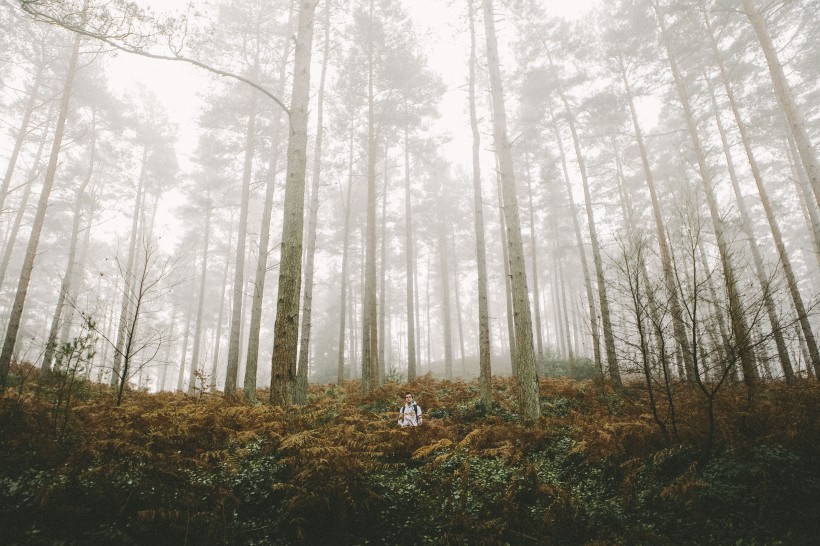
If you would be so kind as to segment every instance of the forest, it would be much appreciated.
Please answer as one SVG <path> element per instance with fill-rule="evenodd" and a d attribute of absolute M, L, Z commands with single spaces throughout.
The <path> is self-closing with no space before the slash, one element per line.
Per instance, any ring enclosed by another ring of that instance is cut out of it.
<path fill-rule="evenodd" d="M 340 544 L 814 544 L 820 530 L 820 346 L 820 0 L 4 0 L 0 5 L 0 391 L 0 541 L 4 544 Z M 420 426 L 401 428 L 395 422 L 407 391 L 424 411 Z"/>

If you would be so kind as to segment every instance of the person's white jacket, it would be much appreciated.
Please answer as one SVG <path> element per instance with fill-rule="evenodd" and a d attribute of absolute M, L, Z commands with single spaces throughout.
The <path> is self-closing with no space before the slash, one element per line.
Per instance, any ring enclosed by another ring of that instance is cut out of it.
<path fill-rule="evenodd" d="M 422 410 L 415 401 L 409 404 L 404 404 L 400 409 L 400 415 L 397 423 L 402 427 L 411 426 L 419 426 L 422 422 Z"/>

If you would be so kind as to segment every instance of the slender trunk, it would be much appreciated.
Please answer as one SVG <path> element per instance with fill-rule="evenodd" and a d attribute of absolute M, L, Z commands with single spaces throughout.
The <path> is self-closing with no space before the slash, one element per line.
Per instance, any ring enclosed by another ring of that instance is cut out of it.
<path fill-rule="evenodd" d="M 820 371 L 820 354 L 797 283 L 791 262 L 785 247 L 780 228 L 752 148 L 746 125 L 740 113 L 726 69 L 707 15 L 704 14 L 714 53 L 718 62 L 722 80 L 758 191 L 772 234 L 788 286 L 811 356 L 813 365 L 816 371 Z M 751 220 L 745 217 L 744 222 L 747 226 L 758 276 L 763 287 L 766 307 L 772 326 L 782 367 L 787 381 L 792 382 L 794 374 L 783 339 L 781 327 L 776 314 L 774 302 L 767 285 L 760 255 L 751 231 Z M 742 215 L 748 217 L 734 176 L 732 178 Z M 748 0 L 744 0 L 744 6 L 748 8 L 751 4 Z M 714 107 L 717 113 L 716 102 L 712 93 Z M 726 140 L 721 131 L 721 133 L 726 148 Z"/>
<path fill-rule="evenodd" d="M 758 282 L 763 292 L 764 303 L 775 340 L 782 371 L 787 382 L 792 383 L 794 379 L 794 374 L 787 347 L 783 335 L 783 330 L 765 271 L 756 236 L 754 232 L 750 214 L 747 209 L 735 169 L 730 147 L 723 124 L 712 84 L 707 74 L 703 74 L 707 85 L 717 127 L 720 136 L 729 175 L 740 214 L 743 230 L 747 236 Z M 775 241 L 778 248 L 782 247 L 782 239 L 765 190 L 761 183 L 759 187 L 767 218 L 775 236 Z M 752 170 L 757 172 L 758 178 L 760 174 L 755 165 Z"/>
<path fill-rule="evenodd" d="M 76 256 L 78 244 L 83 202 L 85 195 L 85 191 L 92 178 L 96 157 L 96 111 L 92 109 L 90 155 L 86 176 L 77 190 L 74 202 L 74 215 L 69 243 L 69 249 L 66 268 L 61 284 L 59 295 L 47 340 L 41 368 L 42 372 L 48 374 L 51 369 L 57 343 L 57 337 L 63 316 L 65 302 L 71 290 L 71 282 L 74 276 Z M 75 302 L 69 300 L 68 304 L 73 306 Z"/>
<path fill-rule="evenodd" d="M 492 0 L 483 0 L 485 30 L 487 45 L 487 54 L 493 105 L 493 127 L 495 150 L 499 159 L 500 173 L 504 197 L 504 214 L 506 222 L 510 258 L 511 280 L 515 318 L 516 350 L 516 363 L 520 419 L 524 421 L 534 421 L 540 416 L 539 391 L 532 335 L 532 325 L 530 311 L 529 292 L 527 286 L 526 269 L 519 217 L 516 186 L 512 161 L 511 146 L 507 136 L 506 116 L 498 54 Z"/>
<path fill-rule="evenodd" d="M 324 94 L 327 68 L 330 49 L 330 6 L 326 5 L 325 9 L 323 58 L 317 100 L 317 127 L 315 139 L 311 193 L 304 275 L 303 314 L 300 341 L 299 359 L 297 372 L 298 378 L 295 403 L 306 404 L 307 394 L 308 370 L 310 346 L 314 265 L 319 198 L 323 136 L 323 116 Z"/>
<path fill-rule="evenodd" d="M 459 271 L 457 251 L 455 241 L 455 235 L 451 229 L 452 239 L 452 253 L 453 291 L 455 298 L 455 311 L 459 337 L 460 355 L 461 378 L 466 378 L 465 348 L 463 327 L 461 315 L 460 289 L 459 280 L 460 275 Z"/>
<path fill-rule="evenodd" d="M 729 248 L 725 235 L 712 182 L 698 134 L 696 124 L 676 59 L 673 54 L 666 26 L 657 4 L 652 4 L 655 12 L 677 92 L 698 163 L 701 180 L 706 197 L 721 259 L 730 308 L 729 313 L 735 335 L 736 348 L 739 355 L 746 383 L 751 388 L 759 382 L 759 375 L 757 371 L 753 349 L 751 345 L 750 331 L 746 322 L 745 314 L 739 294 Z"/>
<path fill-rule="evenodd" d="M 232 220 L 228 235 L 228 249 L 225 255 L 225 263 L 223 271 L 219 301 L 219 308 L 214 337 L 214 345 L 211 372 L 211 392 L 215 393 L 217 389 L 221 339 L 222 338 L 223 318 L 224 313 L 226 288 L 228 284 L 228 276 L 230 265 L 230 258 L 232 253 L 233 227 L 233 218 Z"/>
<path fill-rule="evenodd" d="M 245 372 L 243 383 L 243 395 L 251 404 L 256 402 L 258 360 L 263 301 L 270 251 L 270 228 L 281 138 L 281 127 L 282 109 L 276 108 L 273 114 L 270 152 L 265 197 L 260 228 L 259 253 L 254 281 Z M 283 96 L 291 47 L 291 39 L 294 11 L 291 3 L 276 87 L 276 96 Z"/>
<path fill-rule="evenodd" d="M 224 395 L 229 398 L 237 397 L 237 381 L 241 347 L 241 334 L 243 319 L 245 251 L 248 225 L 248 214 L 250 194 L 250 188 L 256 140 L 257 92 L 251 88 L 245 139 L 243 172 L 240 199 L 240 214 L 238 224 L 237 240 L 232 294 L 232 309 Z M 258 67 L 255 63 L 253 70 L 254 74 L 258 71 Z M 267 249 L 260 248 L 260 257 Z M 255 373 L 246 375 L 252 375 L 255 384 Z"/>
<path fill-rule="evenodd" d="M 405 244 L 406 284 L 407 332 L 407 358 L 408 382 L 416 379 L 416 342 L 414 296 L 414 279 L 413 270 L 414 264 L 412 214 L 412 203 L 410 181 L 410 167 L 409 132 L 407 123 L 404 125 L 404 163 L 405 185 Z"/>
<path fill-rule="evenodd" d="M 787 120 L 790 129 L 797 146 L 801 160 L 805 169 L 818 206 L 820 208 L 820 163 L 816 152 L 810 140 L 803 117 L 797 105 L 768 30 L 766 23 L 757 9 L 753 0 L 742 0 L 742 6 L 757 36 L 766 59 L 775 91 Z M 812 355 L 815 372 L 820 371 L 820 362 Z"/>
<path fill-rule="evenodd" d="M 444 351 L 445 378 L 449 380 L 453 378 L 452 327 L 450 297 L 448 246 L 442 211 L 439 211 L 438 241 L 441 271 L 440 278 L 441 297 L 442 307 L 442 319 Z"/>
<path fill-rule="evenodd" d="M 499 223 L 501 237 L 502 253 L 502 257 L 504 268 L 504 287 L 506 307 L 507 330 L 512 376 L 517 376 L 516 343 L 512 294 L 510 266 L 507 235 L 506 223 L 503 212 L 504 208 L 504 202 L 501 185 L 500 177 L 497 176 L 497 187 L 498 201 Z"/>
<path fill-rule="evenodd" d="M 692 381 L 694 372 L 691 353 L 682 310 L 671 257 L 664 218 L 643 134 L 639 121 L 635 105 L 634 96 L 622 59 L 619 59 L 619 70 L 629 104 L 632 122 L 644 172 L 644 176 L 652 204 L 653 216 L 655 224 L 665 285 L 669 303 L 675 340 L 680 347 L 687 376 Z"/>
<path fill-rule="evenodd" d="M 378 327 L 379 335 L 377 368 L 379 385 L 383 384 L 385 373 L 385 321 L 387 316 L 388 310 L 386 306 L 386 273 L 387 266 L 386 259 L 386 248 L 387 244 L 386 227 L 387 205 L 388 173 L 388 148 L 385 143 L 384 154 L 383 180 L 380 236 L 380 255 L 379 266 L 380 270 L 379 279 L 379 298 L 378 307 L 379 313 L 378 317 L 379 323 Z"/>
<path fill-rule="evenodd" d="M 190 396 L 194 395 L 196 390 L 196 371 L 200 369 L 200 349 L 203 326 L 203 317 L 205 297 L 205 290 L 207 283 L 207 271 L 209 252 L 210 233 L 212 210 L 213 210 L 209 193 L 206 203 L 203 250 L 203 255 L 200 273 L 200 283 L 197 300 L 197 307 L 193 345 L 193 348 L 187 393 Z M 203 393 L 206 388 L 203 377 L 201 378 L 202 384 L 199 390 Z"/>
<path fill-rule="evenodd" d="M 41 63 L 38 67 L 20 125 L 16 133 L 15 143 L 10 156 L 9 161 L 0 190 L 0 211 L 4 211 L 5 200 L 9 192 L 9 189 L 19 155 L 26 138 L 28 125 L 32 114 L 36 106 L 45 67 L 45 63 Z"/>
<path fill-rule="evenodd" d="M 41 137 L 30 172 L 21 197 L 20 204 L 14 219 L 12 226 L 8 231 L 2 259 L 0 263 L 0 288 L 3 285 L 8 267 L 11 261 L 11 256 L 15 246 L 19 230 L 28 207 L 28 202 L 35 179 L 38 177 L 42 155 L 48 136 L 49 130 L 48 126 L 46 126 Z M 47 119 L 51 118 L 50 113 Z"/>
<path fill-rule="evenodd" d="M 292 403 L 297 371 L 299 313 L 304 220 L 308 110 L 310 83 L 310 66 L 312 49 L 314 18 L 317 0 L 305 0 L 300 6 L 295 50 L 293 87 L 289 117 L 290 123 L 287 156 L 287 179 L 285 191 L 283 227 L 281 246 L 277 309 L 274 330 L 270 400 L 275 405 L 286 405 Z"/>
<path fill-rule="evenodd" d="M 476 62 L 476 52 L 475 17 L 473 0 L 468 0 L 469 10 L 470 38 L 469 83 L 469 101 L 470 121 L 472 136 L 472 159 L 474 222 L 476 253 L 479 325 L 479 380 L 481 400 L 486 404 L 492 402 L 492 380 L 487 271 L 486 270 L 486 250 L 480 163 L 480 135 L 476 110 L 476 76 L 475 72 Z"/>
<path fill-rule="evenodd" d="M 6 330 L 6 336 L 0 356 L 0 391 L 6 387 L 7 379 L 24 308 L 40 237 L 45 219 L 49 198 L 54 181 L 68 113 L 74 77 L 77 71 L 77 66 L 79 57 L 80 35 L 75 35 L 72 51 L 62 91 L 60 106 L 49 162 L 34 219 L 14 301 Z"/>
<path fill-rule="evenodd" d="M 337 379 L 337 383 L 341 384 L 345 378 L 345 321 L 347 308 L 348 262 L 351 206 L 353 189 L 353 140 L 354 134 L 352 128 L 350 132 L 348 167 L 348 188 L 346 200 L 344 207 L 344 220 L 343 251 L 341 275 L 340 304 L 339 308 L 340 316 L 338 359 Z"/>
<path fill-rule="evenodd" d="M 603 364 L 600 349 L 600 337 L 596 305 L 586 253 L 583 242 L 582 235 L 567 165 L 567 161 L 562 139 L 554 114 L 550 109 L 551 123 L 560 155 L 563 175 L 571 213 L 576 242 L 581 262 L 581 268 L 583 273 L 585 290 L 588 306 L 590 330 L 592 338 L 594 360 L 597 369 L 601 371 L 603 378 Z"/>
<path fill-rule="evenodd" d="M 176 386 L 175 392 L 182 392 L 184 384 L 186 358 L 187 354 L 193 313 L 193 298 L 196 291 L 196 283 L 193 281 L 191 291 L 186 308 L 186 315 L 183 340 L 179 362 Z"/>
<path fill-rule="evenodd" d="M 540 294 L 538 276 L 538 270 L 537 248 L 535 230 L 535 220 L 533 204 L 532 187 L 529 160 L 529 154 L 525 152 L 528 199 L 529 227 L 533 292 L 533 304 L 535 315 L 535 325 L 537 349 L 537 367 L 543 371 L 544 367 L 544 358 L 540 298 Z"/>
<path fill-rule="evenodd" d="M 814 202 L 805 171 L 802 167 L 796 145 L 791 135 L 787 135 L 788 153 L 791 159 L 790 164 L 794 182 L 796 188 L 804 209 L 804 213 L 807 217 L 807 224 L 813 244 L 813 254 L 818 266 L 815 271 L 820 272 L 820 213 Z M 817 280 L 817 274 L 815 274 L 815 280 Z"/>

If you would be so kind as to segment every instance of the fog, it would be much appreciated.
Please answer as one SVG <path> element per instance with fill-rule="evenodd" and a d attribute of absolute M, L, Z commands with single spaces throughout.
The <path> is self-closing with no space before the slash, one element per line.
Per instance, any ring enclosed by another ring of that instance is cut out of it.
<path fill-rule="evenodd" d="M 635 378 L 792 379 L 820 373 L 818 298 L 820 291 L 820 44 L 820 5 L 817 1 L 728 0 L 506 1 L 357 1 L 225 0 L 185 3 L 143 2 L 131 10 L 108 0 L 9 2 L 0 5 L 0 173 L 0 330 L 3 334 L 0 386 L 20 381 L 26 363 L 43 372 L 73 369 L 90 380 L 124 390 L 219 391 L 256 400 L 256 389 L 269 389 L 274 404 L 298 399 L 298 385 L 360 380 L 365 391 L 387 381 L 404 382 L 425 374 L 453 380 L 514 374 L 522 391 L 539 376 L 601 377 L 616 384 Z"/>

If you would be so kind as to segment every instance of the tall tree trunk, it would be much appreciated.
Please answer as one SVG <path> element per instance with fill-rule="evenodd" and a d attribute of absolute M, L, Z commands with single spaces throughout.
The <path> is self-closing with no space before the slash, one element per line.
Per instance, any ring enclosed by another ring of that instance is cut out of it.
<path fill-rule="evenodd" d="M 23 192 L 18 209 L 11 227 L 8 231 L 1 262 L 0 263 L 0 288 L 3 285 L 8 268 L 20 228 L 26 212 L 34 181 L 38 177 L 43 150 L 48 139 L 49 128 L 47 124 L 40 138 L 39 144 Z M 51 120 L 51 110 L 46 120 Z"/>
<path fill-rule="evenodd" d="M 813 254 L 818 266 L 816 271 L 820 271 L 820 213 L 818 207 L 816 207 L 805 171 L 802 167 L 796 145 L 791 135 L 787 135 L 788 154 L 791 160 L 790 165 L 795 185 L 807 218 L 807 224 L 813 244 Z"/>
<path fill-rule="evenodd" d="M 203 327 L 203 316 L 205 297 L 205 290 L 207 283 L 207 272 L 209 252 L 210 234 L 212 211 L 213 209 L 209 192 L 206 198 L 206 204 L 203 249 L 203 255 L 200 273 L 200 283 L 197 300 L 197 307 L 191 364 L 189 376 L 189 382 L 187 392 L 188 396 L 193 396 L 196 391 L 196 371 L 200 369 L 200 352 L 201 338 Z M 201 392 L 205 392 L 206 387 L 203 376 L 202 381 Z"/>
<path fill-rule="evenodd" d="M 788 383 L 792 383 L 794 379 L 794 374 L 787 347 L 783 335 L 783 326 L 779 318 L 764 267 L 756 236 L 753 229 L 753 225 L 742 194 L 735 169 L 730 147 L 723 124 L 712 84 L 708 74 L 704 74 L 704 78 L 707 83 L 717 128 L 720 136 L 729 175 L 741 217 L 742 227 L 747 236 L 758 282 L 763 290 L 764 303 L 778 351 L 778 356 L 785 379 Z M 775 241 L 778 248 L 782 245 L 782 239 L 765 190 L 762 186 L 761 197 L 768 220 L 775 234 Z M 760 174 L 755 165 L 752 170 Z M 784 260 L 789 261 L 787 255 Z M 790 262 L 788 268 L 791 273 Z"/>
<path fill-rule="evenodd" d="M 453 376 L 452 327 L 449 276 L 448 246 L 442 211 L 439 211 L 438 242 L 441 272 L 440 273 L 441 303 L 442 301 L 442 319 L 444 351 L 445 379 L 451 380 Z"/>
<path fill-rule="evenodd" d="M 545 362 L 543 347 L 540 295 L 538 276 L 538 270 L 537 248 L 535 232 L 535 220 L 533 204 L 531 176 L 529 161 L 529 154 L 525 151 L 528 199 L 529 227 L 533 292 L 533 304 L 535 315 L 535 325 L 537 349 L 537 367 L 543 371 Z"/>
<path fill-rule="evenodd" d="M 10 185 L 19 155 L 26 138 L 28 125 L 32 114 L 36 106 L 45 67 L 45 63 L 38 64 L 38 66 L 29 96 L 19 128 L 16 133 L 15 143 L 10 156 L 9 161 L 0 190 L 0 211 L 4 211 L 5 200 L 8 194 Z"/>
<path fill-rule="evenodd" d="M 388 175 L 388 147 L 385 142 L 384 151 L 382 201 L 379 236 L 380 240 L 379 279 L 378 285 L 379 289 L 378 312 L 378 327 L 379 335 L 377 367 L 377 379 L 379 385 L 383 384 L 385 373 L 385 343 L 386 339 L 385 328 L 385 322 L 388 312 L 386 305 L 386 275 L 387 267 L 386 252 L 387 244 L 386 227 L 387 205 Z"/>
<path fill-rule="evenodd" d="M 785 247 L 780 228 L 752 148 L 747 128 L 740 113 L 723 59 L 716 41 L 712 27 L 705 12 L 704 16 L 714 54 L 717 59 L 724 87 L 758 191 L 783 269 L 791 297 L 809 349 L 815 371 L 820 371 L 820 354 L 797 283 L 791 262 Z M 766 307 L 772 326 L 782 367 L 787 381 L 792 382 L 794 375 L 782 335 L 782 326 L 778 320 L 773 299 L 765 282 L 765 275 L 762 265 L 762 260 L 751 230 L 751 223 L 740 195 L 736 177 L 732 176 L 733 185 L 738 196 L 738 204 L 750 237 L 750 242 L 758 276 L 763 287 Z M 720 127 L 725 149 L 727 145 L 725 135 Z M 716 101 L 712 92 L 713 107 L 717 113 Z M 749 0 L 744 0 L 744 6 L 750 5 Z"/>
<path fill-rule="evenodd" d="M 527 286 L 526 269 L 519 217 L 516 187 L 510 145 L 507 135 L 506 117 L 496 38 L 492 0 L 483 0 L 484 16 L 488 64 L 493 105 L 493 128 L 495 148 L 499 160 L 504 198 L 504 215 L 506 220 L 511 269 L 516 338 L 516 362 L 520 418 L 525 421 L 535 421 L 540 415 L 539 391 L 532 335 L 532 325 L 530 311 L 529 292 Z"/>
<path fill-rule="evenodd" d="M 304 224 L 308 109 L 310 85 L 310 67 L 313 37 L 314 17 L 317 0 L 305 0 L 300 3 L 295 50 L 293 86 L 289 116 L 289 134 L 287 154 L 287 179 L 285 191 L 277 308 L 274 330 L 270 400 L 276 406 L 292 404 L 297 371 L 299 311 L 302 268 L 302 243 Z"/>
<path fill-rule="evenodd" d="M 460 286 L 459 280 L 460 276 L 458 259 L 455 238 L 455 234 L 451 229 L 452 249 L 452 261 L 453 291 L 455 299 L 455 311 L 459 337 L 460 355 L 460 363 L 461 371 L 460 375 L 462 379 L 466 378 L 465 348 L 463 327 L 461 315 Z"/>
<path fill-rule="evenodd" d="M 414 298 L 414 264 L 412 210 L 412 201 L 410 181 L 410 167 L 409 130 L 406 122 L 404 128 L 404 164 L 405 186 L 405 239 L 406 289 L 407 329 L 407 358 L 408 382 L 416 379 L 416 340 Z"/>
<path fill-rule="evenodd" d="M 513 376 L 517 376 L 516 343 L 514 319 L 513 302 L 508 244 L 507 235 L 506 221 L 504 217 L 504 200 L 501 185 L 501 179 L 498 175 L 496 179 L 497 185 L 499 224 L 501 239 L 504 280 L 504 288 L 506 307 L 507 331 L 511 364 L 511 371 Z"/>
<path fill-rule="evenodd" d="M 582 182 L 589 235 L 597 281 L 598 293 L 609 377 L 615 387 L 620 387 L 622 382 L 616 356 L 608 298 L 599 242 L 592 205 L 592 201 L 585 161 L 581 147 L 580 140 L 575 123 L 575 118 L 568 101 L 563 92 L 558 92 L 564 107 L 569 128 L 571 133 Z"/>
<path fill-rule="evenodd" d="M 579 254 L 584 280 L 585 291 L 588 305 L 589 321 L 593 347 L 593 357 L 597 368 L 603 378 L 603 363 L 600 348 L 600 334 L 598 324 L 598 316 L 596 308 L 596 302 L 592 286 L 592 282 L 582 235 L 567 165 L 567 160 L 560 131 L 554 114 L 550 107 L 551 126 L 556 139 L 562 166 L 562 170 L 572 218 L 576 244 Z"/>
<path fill-rule="evenodd" d="M 123 292 L 121 300 L 120 310 L 111 379 L 111 386 L 116 387 L 119 381 L 118 377 L 122 364 L 123 350 L 127 335 L 129 315 L 132 275 L 137 249 L 137 241 L 145 191 L 145 182 L 149 149 L 147 145 L 143 145 L 140 173 L 135 199 L 126 265 L 123 282 Z"/>
<path fill-rule="evenodd" d="M 297 373 L 298 377 L 295 402 L 302 404 L 306 403 L 307 397 L 308 370 L 311 333 L 312 300 L 314 271 L 314 260 L 316 245 L 316 236 L 318 218 L 323 136 L 323 112 L 326 75 L 330 50 L 330 4 L 325 5 L 323 60 L 317 97 L 317 126 L 315 140 L 311 192 L 304 275 L 303 315 L 301 329 L 299 357 Z"/>
<path fill-rule="evenodd" d="M 492 401 L 492 380 L 487 271 L 486 270 L 486 251 L 480 161 L 480 134 L 476 109 L 476 76 L 475 72 L 476 62 L 476 45 L 474 0 L 468 0 L 470 32 L 469 89 L 469 107 L 472 138 L 472 166 L 473 188 L 474 223 L 476 251 L 478 312 L 479 342 L 479 380 L 481 400 L 487 405 Z"/>
<path fill-rule="evenodd" d="M 211 392 L 215 393 L 217 389 L 220 351 L 223 323 L 223 317 L 225 305 L 225 298 L 226 288 L 228 284 L 228 276 L 232 252 L 233 230 L 233 216 L 227 238 L 228 242 L 228 248 L 225 257 L 225 263 L 222 276 L 218 315 L 216 323 L 216 330 L 214 336 L 214 345 L 211 372 Z"/>
<path fill-rule="evenodd" d="M 196 285 L 195 280 L 192 283 L 190 295 L 186 309 L 186 315 L 183 340 L 180 357 L 175 392 L 183 392 L 186 364 L 186 360 L 190 335 L 192 316 L 193 318 L 193 299 L 196 292 Z M 194 262 L 195 264 L 195 255 Z"/>
<path fill-rule="evenodd" d="M 696 124 L 676 59 L 673 54 L 666 25 L 657 4 L 653 2 L 653 6 L 672 73 L 679 100 L 683 109 L 688 131 L 693 144 L 698 163 L 701 180 L 706 197 L 721 259 L 730 307 L 729 311 L 738 352 L 747 385 L 751 388 L 759 384 L 759 375 L 756 367 L 754 352 L 751 343 L 750 331 L 746 321 L 745 313 L 738 290 L 729 248 L 725 235 L 710 175 L 698 134 Z"/>
<path fill-rule="evenodd" d="M 91 134 L 91 139 L 89 155 L 89 163 L 85 177 L 77 190 L 74 202 L 74 215 L 69 243 L 69 249 L 66 268 L 61 284 L 60 290 L 45 349 L 41 369 L 43 373 L 50 373 L 57 343 L 57 337 L 63 316 L 65 302 L 71 290 L 71 284 L 74 274 L 82 211 L 83 201 L 85 197 L 85 191 L 92 178 L 96 157 L 96 111 L 92 109 Z M 73 301 L 69 301 L 69 305 L 74 305 Z"/>
<path fill-rule="evenodd" d="M 34 219 L 14 301 L 6 330 L 6 335 L 0 357 L 0 391 L 6 387 L 8 374 L 20 325 L 40 237 L 45 219 L 48 202 L 55 178 L 70 100 L 73 83 L 79 59 L 80 35 L 75 35 L 71 56 L 63 86 L 58 117 L 49 162 Z"/>
<path fill-rule="evenodd" d="M 345 321 L 347 309 L 347 300 L 349 249 L 350 221 L 352 196 L 353 192 L 353 143 L 354 133 L 351 127 L 349 140 L 348 187 L 346 201 L 344 205 L 344 218 L 343 251 L 341 275 L 340 302 L 339 310 L 340 316 L 337 379 L 337 384 L 342 384 L 345 378 Z M 349 346 L 354 347 L 353 343 Z"/>
<path fill-rule="evenodd" d="M 820 208 L 820 163 L 816 152 L 811 142 L 803 119 L 785 75 L 784 70 L 765 23 L 753 0 L 742 0 L 742 6 L 757 36 L 766 59 L 775 91 L 784 113 L 796 144 L 818 206 Z M 820 362 L 814 360 L 815 371 L 820 370 Z"/>
<path fill-rule="evenodd" d="M 684 366 L 688 380 L 694 380 L 694 370 L 690 347 L 677 287 L 662 209 L 649 159 L 645 141 L 638 117 L 632 88 L 627 75 L 623 60 L 619 58 L 618 65 L 620 74 L 628 100 L 632 122 L 636 140 L 641 158 L 646 184 L 650 195 L 666 291 L 668 296 L 674 334 L 676 343 L 680 346 Z"/>
<path fill-rule="evenodd" d="M 270 153 L 265 197 L 260 230 L 259 253 L 254 282 L 245 372 L 243 383 L 243 395 L 251 404 L 256 402 L 258 360 L 263 301 L 270 251 L 270 228 L 281 137 L 281 125 L 282 109 L 276 108 L 273 114 Z M 293 2 L 291 2 L 275 94 L 281 97 L 284 93 L 290 52 L 294 13 Z"/>
<path fill-rule="evenodd" d="M 241 348 L 241 335 L 243 319 L 245 252 L 248 223 L 248 214 L 250 194 L 250 185 L 256 141 L 257 91 L 250 88 L 250 98 L 248 108 L 248 116 L 245 139 L 243 172 L 240 199 L 240 213 L 238 226 L 233 285 L 231 321 L 224 393 L 227 398 L 235 398 L 237 393 L 237 381 Z M 254 63 L 253 74 L 258 73 L 258 64 Z M 260 257 L 267 249 L 260 248 Z"/>

